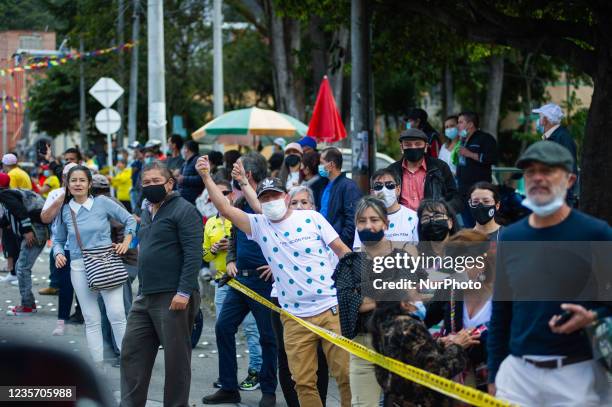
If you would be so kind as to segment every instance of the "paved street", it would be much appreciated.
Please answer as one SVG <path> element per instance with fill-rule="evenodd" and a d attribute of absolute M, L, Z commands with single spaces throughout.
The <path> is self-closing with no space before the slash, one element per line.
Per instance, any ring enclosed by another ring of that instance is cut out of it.
<path fill-rule="evenodd" d="M 33 272 L 33 289 L 39 309 L 35 315 L 24 317 L 7 316 L 6 311 L 10 305 L 19 305 L 19 294 L 18 287 L 4 283 L 0 287 L 0 341 L 7 341 L 9 335 L 51 346 L 56 346 L 76 353 L 89 360 L 85 337 L 84 325 L 68 325 L 66 335 L 62 337 L 51 337 L 57 318 L 57 296 L 39 296 L 37 290 L 48 285 L 48 250 L 45 250 L 38 260 Z M 202 405 L 201 397 L 214 391 L 212 384 L 217 377 L 218 367 L 217 351 L 214 334 L 214 319 L 209 311 L 205 318 L 205 323 L 201 338 L 192 355 L 192 378 L 190 398 L 190 405 Z M 164 363 L 163 351 L 159 351 L 149 390 L 149 401 L 146 406 L 162 406 L 163 397 Z M 238 375 L 239 382 L 247 375 L 248 352 L 244 338 L 239 336 L 237 345 L 239 370 Z M 113 368 L 110 363 L 106 366 L 104 374 L 117 399 L 119 396 L 119 368 Z M 242 400 L 241 406 L 257 406 L 261 394 L 259 390 L 250 392 L 241 392 Z M 339 405 L 337 387 L 331 379 L 327 406 L 334 407 Z M 279 386 L 277 393 L 277 406 L 286 406 Z M 213 300 L 207 294 L 202 301 L 203 307 L 209 307 Z M 0 269 L 5 269 L 6 265 L 5 259 L 0 259 Z"/>

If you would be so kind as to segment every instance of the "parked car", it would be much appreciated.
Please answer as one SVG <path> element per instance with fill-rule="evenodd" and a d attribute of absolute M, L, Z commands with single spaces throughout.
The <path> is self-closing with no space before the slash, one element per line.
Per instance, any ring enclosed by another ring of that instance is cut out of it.
<path fill-rule="evenodd" d="M 352 160 L 352 150 L 348 148 L 341 148 L 340 150 L 343 156 L 343 160 L 342 171 L 345 172 L 348 178 L 352 178 L 351 158 Z M 387 167 L 395 161 L 389 156 L 385 154 L 377 152 L 375 162 L 375 167 L 372 173 L 377 170 L 383 168 Z"/>

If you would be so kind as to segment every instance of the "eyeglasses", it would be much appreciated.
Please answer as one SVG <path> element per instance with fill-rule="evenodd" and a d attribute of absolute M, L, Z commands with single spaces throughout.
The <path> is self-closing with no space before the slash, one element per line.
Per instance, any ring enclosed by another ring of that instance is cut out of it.
<path fill-rule="evenodd" d="M 467 202 L 471 208 L 475 208 L 480 204 L 482 204 L 486 206 L 495 205 L 495 200 L 493 199 L 487 198 L 482 200 L 476 199 L 471 199 Z"/>
<path fill-rule="evenodd" d="M 224 194 L 222 195 L 226 196 L 232 193 L 232 191 L 230 190 L 226 190 L 221 192 Z"/>
<path fill-rule="evenodd" d="M 383 187 L 388 189 L 390 190 L 394 190 L 397 186 L 398 185 L 394 182 L 392 181 L 388 181 L 383 183 L 382 182 L 378 182 L 374 183 L 372 189 L 376 191 L 382 191 Z"/>
<path fill-rule="evenodd" d="M 429 216 L 425 216 L 421 217 L 420 222 L 422 224 L 430 223 L 435 221 L 439 221 L 448 220 L 448 216 L 444 214 L 439 213 Z"/>

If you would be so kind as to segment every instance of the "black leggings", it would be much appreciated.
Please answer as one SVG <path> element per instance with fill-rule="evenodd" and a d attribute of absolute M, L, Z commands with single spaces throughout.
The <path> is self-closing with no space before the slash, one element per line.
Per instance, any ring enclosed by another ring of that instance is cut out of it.
<path fill-rule="evenodd" d="M 287 356 L 284 348 L 283 331 L 283 327 L 280 319 L 280 315 L 276 312 L 271 312 L 272 327 L 277 340 L 278 354 L 278 371 L 281 388 L 288 407 L 300 407 L 299 401 L 295 387 L 295 383 L 292 379 L 288 364 Z M 324 407 L 326 406 L 326 400 L 329 377 L 327 361 L 320 343 L 317 350 L 318 357 L 317 386 L 321 401 Z M 272 298 L 275 305 L 280 306 L 276 298 Z"/>

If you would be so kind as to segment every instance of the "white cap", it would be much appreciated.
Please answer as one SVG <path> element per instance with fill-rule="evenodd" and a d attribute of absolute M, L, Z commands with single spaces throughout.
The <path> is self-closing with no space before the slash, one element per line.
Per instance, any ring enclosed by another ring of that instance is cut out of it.
<path fill-rule="evenodd" d="M 537 109 L 533 109 L 532 112 L 540 114 L 547 118 L 552 124 L 559 124 L 564 116 L 562 109 L 558 105 L 553 103 L 548 104 L 544 105 Z"/>
<path fill-rule="evenodd" d="M 10 154 L 5 154 L 2 159 L 2 164 L 7 165 L 16 165 L 18 161 L 16 156 L 14 154 L 8 153 Z"/>
<path fill-rule="evenodd" d="M 301 154 L 303 154 L 303 150 L 301 145 L 295 142 L 291 142 L 293 143 L 289 143 L 284 149 L 284 152 L 287 153 L 287 151 L 291 150 L 295 150 L 299 152 Z"/>
<path fill-rule="evenodd" d="M 71 168 L 76 167 L 77 165 L 76 163 L 72 163 L 72 162 L 65 165 L 62 171 L 62 175 L 67 175 Z"/>
<path fill-rule="evenodd" d="M 146 142 L 145 147 L 146 148 L 158 147 L 161 146 L 162 142 L 159 140 L 155 139 L 151 139 Z"/>
<path fill-rule="evenodd" d="M 284 149 L 286 145 L 286 139 L 282 138 L 283 137 L 278 137 L 273 140 L 273 143 L 279 146 L 284 150 Z"/>

